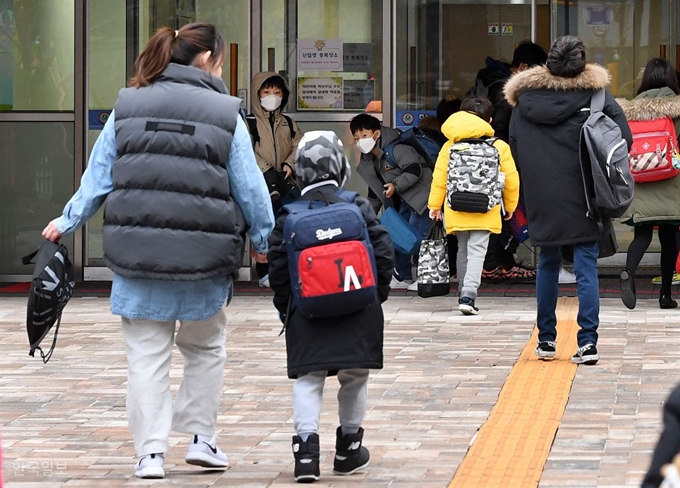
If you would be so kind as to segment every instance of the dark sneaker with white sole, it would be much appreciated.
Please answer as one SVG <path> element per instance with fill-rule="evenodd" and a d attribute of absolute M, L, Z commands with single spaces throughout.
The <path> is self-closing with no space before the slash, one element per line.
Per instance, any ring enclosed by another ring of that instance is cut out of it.
<path fill-rule="evenodd" d="M 550 360 L 554 359 L 556 352 L 556 342 L 552 341 L 542 341 L 544 342 L 539 342 L 535 350 L 535 355 L 544 360 Z"/>
<path fill-rule="evenodd" d="M 597 363 L 599 359 L 598 351 L 595 345 L 590 343 L 578 348 L 576 352 L 572 357 L 572 362 L 577 363 L 575 364 L 593 365 Z"/>
<path fill-rule="evenodd" d="M 459 300 L 459 305 L 458 310 L 464 315 L 476 315 L 479 313 L 479 309 L 475 305 L 475 300 L 468 297 L 461 297 Z"/>

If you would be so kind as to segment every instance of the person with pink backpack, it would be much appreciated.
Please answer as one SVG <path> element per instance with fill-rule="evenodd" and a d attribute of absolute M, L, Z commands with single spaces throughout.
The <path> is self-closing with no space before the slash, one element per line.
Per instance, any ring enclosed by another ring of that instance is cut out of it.
<path fill-rule="evenodd" d="M 621 273 L 621 298 L 626 308 L 633 309 L 636 305 L 635 275 L 637 268 L 652 239 L 654 228 L 658 226 L 658 235 L 661 246 L 661 285 L 659 304 L 661 309 L 677 308 L 677 303 L 671 296 L 671 288 L 678 253 L 676 236 L 680 222 L 680 179 L 677 175 L 680 164 L 678 153 L 678 135 L 680 131 L 680 88 L 675 71 L 669 62 L 661 58 L 652 58 L 646 66 L 637 96 L 632 101 L 618 100 L 633 132 L 633 143 L 630 153 L 630 163 L 631 173 L 636 183 L 634 199 L 623 217 L 625 223 L 634 227 L 634 238 L 628 248 L 625 268 Z"/>

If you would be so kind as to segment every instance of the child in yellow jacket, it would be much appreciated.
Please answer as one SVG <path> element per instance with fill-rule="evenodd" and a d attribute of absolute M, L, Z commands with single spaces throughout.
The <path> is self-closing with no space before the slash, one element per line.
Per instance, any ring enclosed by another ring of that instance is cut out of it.
<path fill-rule="evenodd" d="M 468 139 L 486 139 L 494 136 L 494 131 L 490 124 L 493 106 L 487 98 L 471 98 L 463 101 L 460 111 L 450 116 L 442 127 L 442 132 L 448 139 L 439 154 L 435 168 L 428 203 L 430 219 L 442 220 L 442 206 L 444 206 L 443 217 L 447 233 L 456 234 L 459 244 L 457 259 L 457 268 L 459 284 L 459 310 L 466 315 L 474 315 L 480 311 L 475 304 L 478 288 L 481 282 L 482 271 L 490 234 L 500 234 L 502 225 L 501 218 L 509 220 L 516 209 L 519 197 L 519 177 L 509 145 L 500 139 L 495 139 L 492 144 L 499 153 L 501 178 L 506 176 L 502 193 L 502 201 L 505 214 L 501 217 L 501 203 L 484 213 L 455 211 L 445 204 L 451 147 L 458 142 Z"/>

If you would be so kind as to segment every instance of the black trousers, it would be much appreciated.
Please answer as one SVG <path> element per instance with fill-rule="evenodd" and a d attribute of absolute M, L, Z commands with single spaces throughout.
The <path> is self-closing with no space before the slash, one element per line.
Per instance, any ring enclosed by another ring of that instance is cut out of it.
<path fill-rule="evenodd" d="M 678 225 L 658 225 L 658 235 L 661 246 L 661 255 L 660 260 L 662 281 L 660 295 L 663 296 L 670 296 L 673 276 L 678 252 L 677 243 Z M 626 259 L 626 267 L 630 272 L 632 276 L 635 276 L 636 270 L 651 242 L 653 234 L 653 229 L 654 225 L 650 223 L 637 226 L 634 227 L 634 238 L 629 246 Z"/>
<path fill-rule="evenodd" d="M 641 488 L 657 488 L 663 480 L 660 470 L 663 465 L 671 462 L 680 450 L 680 384 L 670 394 L 663 408 L 663 416 L 664 428 L 658 441 L 654 451 L 650 467 L 642 483 Z"/>

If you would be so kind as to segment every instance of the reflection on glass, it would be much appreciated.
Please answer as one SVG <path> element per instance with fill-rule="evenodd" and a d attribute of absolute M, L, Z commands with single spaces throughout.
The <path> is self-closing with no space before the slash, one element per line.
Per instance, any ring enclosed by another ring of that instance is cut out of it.
<path fill-rule="evenodd" d="M 396 31 L 404 34 L 396 37 L 396 107 L 397 111 L 434 110 L 441 99 L 451 95 L 461 100 L 473 85 L 478 71 L 486 66 L 487 58 L 510 64 L 516 44 L 531 38 L 532 32 L 531 2 L 477 2 L 473 1 L 429 2 L 416 2 L 412 0 L 397 0 Z M 536 7 L 536 23 L 537 43 L 547 49 L 550 42 L 549 32 L 550 12 L 548 2 L 539 0 Z"/>
<path fill-rule="evenodd" d="M 166 26 L 176 29 L 191 22 L 204 22 L 214 24 L 223 37 L 227 47 L 223 73 L 223 79 L 230 90 L 230 66 L 231 60 L 230 43 L 238 44 L 238 86 L 234 96 L 238 95 L 237 90 L 248 88 L 250 83 L 248 78 L 249 68 L 249 22 L 250 0 L 140 0 L 140 50 L 158 28 Z"/>
<path fill-rule="evenodd" d="M 285 10 L 286 4 L 285 0 L 262 0 L 262 61 L 261 70 L 278 72 L 285 69 L 284 64 L 288 55 L 285 51 Z"/>
<path fill-rule="evenodd" d="M 600 2 L 582 1 L 570 3 L 571 7 L 567 9 L 563 4 L 555 4 L 553 18 L 557 36 L 571 34 L 582 38 L 586 46 L 588 60 L 607 67 L 612 75 L 611 91 L 616 97 L 633 98 L 640 80 L 641 72 L 649 59 L 660 55 L 668 59 L 671 55 L 670 24 L 670 2 L 666 0 L 647 0 L 642 2 L 631 0 L 618 2 Z"/>
<path fill-rule="evenodd" d="M 0 111 L 69 111 L 74 109 L 74 0 L 0 0 Z"/>
<path fill-rule="evenodd" d="M 0 274 L 31 274 L 32 270 L 21 264 L 20 258 L 35 250 L 42 240 L 41 233 L 47 223 L 60 215 L 65 204 L 73 193 L 74 127 L 72 123 L 22 122 L 0 122 L 0 227 Z M 73 238 L 64 240 L 71 252 Z"/>
<path fill-rule="evenodd" d="M 91 117 L 88 134 L 88 158 L 102 127 L 101 111 L 107 111 L 112 109 L 117 98 L 118 91 L 126 85 L 126 0 L 90 0 L 89 9 L 89 53 L 88 90 L 89 108 Z M 85 259 L 86 266 L 103 266 L 102 229 L 104 206 L 86 224 L 87 233 Z"/>

